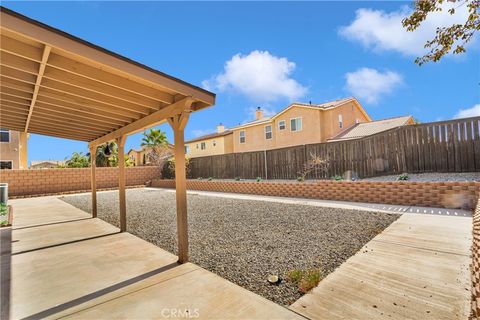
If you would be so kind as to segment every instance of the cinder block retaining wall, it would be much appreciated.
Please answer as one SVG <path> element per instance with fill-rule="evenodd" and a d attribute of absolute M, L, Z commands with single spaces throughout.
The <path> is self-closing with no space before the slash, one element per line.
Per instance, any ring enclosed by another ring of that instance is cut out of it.
<path fill-rule="evenodd" d="M 53 194 L 67 193 L 75 191 L 84 191 L 91 190 L 91 168 L 69 168 L 67 169 L 48 169 L 26 170 L 0 170 L 0 182 L 9 184 L 9 198 Z M 147 182 L 160 177 L 161 172 L 159 167 L 142 166 L 140 167 L 132 167 L 126 168 L 126 186 L 132 186 L 145 185 Z M 114 168 L 97 168 L 96 173 L 97 189 L 118 188 L 118 168 Z"/>
<path fill-rule="evenodd" d="M 472 258 L 472 266 L 471 264 L 472 276 L 472 319 L 480 319 L 480 199 L 479 199 L 473 218 L 473 235 Z"/>
<path fill-rule="evenodd" d="M 296 182 L 273 182 L 263 181 L 259 182 L 243 181 L 221 181 L 187 180 L 187 189 L 196 190 L 263 195 L 287 197 L 295 197 L 317 199 L 360 202 L 433 207 L 458 208 L 474 208 L 479 195 L 480 182 L 358 182 L 336 181 L 323 181 L 302 183 Z M 173 180 L 156 179 L 152 181 L 152 187 L 169 188 L 174 188 L 175 184 Z"/>

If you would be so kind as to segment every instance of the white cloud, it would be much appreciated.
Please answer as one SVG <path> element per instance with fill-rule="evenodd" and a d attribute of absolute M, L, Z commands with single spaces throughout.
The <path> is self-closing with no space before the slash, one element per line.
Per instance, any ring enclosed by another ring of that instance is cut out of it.
<path fill-rule="evenodd" d="M 480 104 L 477 104 L 472 107 L 473 108 L 465 109 L 460 109 L 454 117 L 455 118 L 462 118 L 475 117 L 480 116 Z"/>
<path fill-rule="evenodd" d="M 255 50 L 246 55 L 237 54 L 225 63 L 224 71 L 211 79 L 201 82 L 206 89 L 217 90 L 221 92 L 230 91 L 237 92 L 246 96 L 255 101 L 262 102 L 267 102 L 285 98 L 292 100 L 302 97 L 306 94 L 307 88 L 303 86 L 295 80 L 291 78 L 291 76 L 296 67 L 295 63 L 290 61 L 284 57 L 278 57 L 271 54 L 267 51 L 261 51 Z"/>
<path fill-rule="evenodd" d="M 346 82 L 346 90 L 356 97 L 365 101 L 365 102 L 374 104 L 378 102 L 381 96 L 389 94 L 396 88 L 403 83 L 402 76 L 398 73 L 392 71 L 380 72 L 375 69 L 367 68 L 361 68 L 356 71 L 345 74 Z"/>
<path fill-rule="evenodd" d="M 406 6 L 402 6 L 400 10 L 391 12 L 363 8 L 356 11 L 356 16 L 350 25 L 342 27 L 339 32 L 341 35 L 350 40 L 360 42 L 364 47 L 378 51 L 393 50 L 409 56 L 417 56 L 425 54 L 429 50 L 424 48 L 426 41 L 434 39 L 436 27 L 449 26 L 455 23 L 464 23 L 468 16 L 468 7 L 465 5 L 456 8 L 456 12 L 453 16 L 448 13 L 448 9 L 456 4 L 444 3 L 442 12 L 437 12 L 431 13 L 418 29 L 412 32 L 408 32 L 402 25 L 402 20 L 411 14 L 413 10 Z"/>

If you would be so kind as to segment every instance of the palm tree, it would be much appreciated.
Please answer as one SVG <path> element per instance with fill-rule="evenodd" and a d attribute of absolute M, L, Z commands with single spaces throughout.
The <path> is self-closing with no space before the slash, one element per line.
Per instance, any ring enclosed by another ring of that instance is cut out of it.
<path fill-rule="evenodd" d="M 115 141 L 111 141 L 97 147 L 96 152 L 96 166 L 101 167 L 109 167 L 114 166 L 112 162 L 112 156 L 118 154 L 118 150 L 117 145 Z"/>
<path fill-rule="evenodd" d="M 163 165 L 170 155 L 170 152 L 168 148 L 168 141 L 165 133 L 159 129 L 150 129 L 149 132 L 144 131 L 141 146 L 148 150 L 146 154 L 150 162 L 158 166 L 163 166 Z"/>
<path fill-rule="evenodd" d="M 153 129 L 153 128 L 147 133 L 147 131 L 143 132 L 143 136 L 141 146 L 155 148 L 159 146 L 164 146 L 168 144 L 168 139 L 167 141 L 166 133 L 162 131 L 159 129 Z"/>

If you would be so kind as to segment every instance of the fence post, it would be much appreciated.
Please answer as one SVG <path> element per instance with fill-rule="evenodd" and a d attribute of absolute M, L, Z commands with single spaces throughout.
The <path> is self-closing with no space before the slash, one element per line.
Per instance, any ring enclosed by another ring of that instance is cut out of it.
<path fill-rule="evenodd" d="M 269 179 L 268 178 L 268 172 L 267 157 L 266 148 L 264 151 L 264 160 L 265 176 L 265 180 Z"/>

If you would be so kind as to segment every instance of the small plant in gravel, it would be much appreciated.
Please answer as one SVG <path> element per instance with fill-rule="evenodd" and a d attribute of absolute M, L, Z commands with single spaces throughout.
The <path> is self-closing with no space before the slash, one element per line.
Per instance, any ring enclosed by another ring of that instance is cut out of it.
<path fill-rule="evenodd" d="M 303 182 L 306 179 L 307 175 L 313 172 L 319 173 L 323 176 L 328 174 L 329 166 L 330 168 L 330 163 L 328 159 L 321 158 L 321 157 L 315 154 L 311 153 L 310 152 L 310 157 L 307 161 L 303 166 L 302 170 L 296 173 L 300 176 L 296 179 L 298 180 L 301 176 Z"/>
<path fill-rule="evenodd" d="M 203 178 L 202 177 L 198 177 L 197 180 L 203 180 Z"/>
<path fill-rule="evenodd" d="M 7 216 L 8 212 L 8 209 L 6 204 L 2 202 L 0 204 L 0 226 L 3 226 L 8 224 Z"/>
<path fill-rule="evenodd" d="M 298 176 L 297 179 L 298 182 L 304 182 L 305 180 L 306 179 L 302 176 Z"/>
<path fill-rule="evenodd" d="M 257 182 L 261 182 L 262 178 L 260 177 L 256 177 L 256 180 Z"/>
<path fill-rule="evenodd" d="M 321 273 L 320 269 L 313 268 L 315 269 L 302 270 L 298 269 L 291 270 L 287 275 L 287 280 L 292 282 L 298 286 L 298 290 L 303 293 L 306 293 L 312 289 L 317 286 L 321 279 Z"/>
<path fill-rule="evenodd" d="M 343 179 L 344 178 L 340 175 L 336 175 L 332 177 L 332 180 L 338 181 L 342 181 Z"/>
<path fill-rule="evenodd" d="M 213 179 L 213 177 L 209 177 L 208 180 L 208 181 L 212 181 Z"/>
<path fill-rule="evenodd" d="M 239 177 L 235 177 L 235 181 L 240 181 L 242 179 Z"/>
<path fill-rule="evenodd" d="M 409 178 L 408 173 L 403 173 L 399 176 L 398 176 L 397 180 L 400 181 L 405 181 L 409 180 Z"/>

